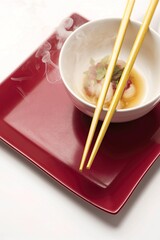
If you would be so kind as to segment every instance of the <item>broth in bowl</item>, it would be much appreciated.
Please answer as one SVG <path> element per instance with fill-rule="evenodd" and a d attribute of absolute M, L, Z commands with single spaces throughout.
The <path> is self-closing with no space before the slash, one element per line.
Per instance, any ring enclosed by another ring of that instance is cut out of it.
<path fill-rule="evenodd" d="M 103 85 L 110 58 L 106 57 L 102 59 L 103 60 L 97 62 L 93 59 L 90 60 L 90 64 L 88 69 L 84 72 L 82 82 L 83 87 L 82 88 L 82 96 L 89 102 L 93 104 L 96 104 L 100 95 Z M 143 99 L 145 90 L 145 86 L 143 77 L 134 69 L 132 69 L 126 85 L 120 100 L 117 106 L 117 109 L 121 109 L 130 108 L 135 106 L 139 104 L 142 99 Z M 121 60 L 118 60 L 113 72 L 113 74 L 104 103 L 104 108 L 108 108 L 109 107 L 121 77 L 123 71 L 125 66 L 125 62 Z"/>

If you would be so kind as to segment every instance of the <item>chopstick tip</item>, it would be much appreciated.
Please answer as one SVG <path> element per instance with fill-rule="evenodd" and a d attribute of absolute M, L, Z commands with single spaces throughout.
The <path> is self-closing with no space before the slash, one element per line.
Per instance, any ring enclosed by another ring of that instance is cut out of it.
<path fill-rule="evenodd" d="M 83 165 L 85 164 L 81 163 L 79 169 L 79 170 L 81 173 L 83 169 Z"/>
<path fill-rule="evenodd" d="M 86 167 L 88 170 L 90 169 L 92 164 L 89 162 L 88 163 Z"/>
<path fill-rule="evenodd" d="M 79 169 L 79 171 L 82 171 L 85 163 L 86 157 L 86 150 L 84 150 L 80 164 Z"/>
<path fill-rule="evenodd" d="M 81 167 L 79 167 L 79 171 L 82 172 L 83 168 Z"/>

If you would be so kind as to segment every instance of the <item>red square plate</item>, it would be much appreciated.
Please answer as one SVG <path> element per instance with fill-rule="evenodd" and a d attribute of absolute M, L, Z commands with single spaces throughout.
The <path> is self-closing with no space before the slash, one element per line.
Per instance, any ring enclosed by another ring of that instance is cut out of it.
<path fill-rule="evenodd" d="M 56 32 L 45 42 L 50 58 L 48 62 L 42 57 L 43 47 L 41 47 L 34 53 L 15 71 L 0 85 L 0 133 L 3 140 L 26 157 L 32 162 L 73 192 L 87 201 L 105 211 L 112 213 L 117 213 L 124 204 L 146 172 L 156 160 L 160 153 L 160 104 L 144 117 L 134 121 L 126 123 L 111 123 L 91 170 L 84 170 L 81 174 L 78 170 L 91 119 L 74 107 L 67 94 L 60 77 L 57 66 L 59 55 L 57 48 L 59 41 Z M 84 18 L 76 14 L 72 14 L 74 24 L 73 28 L 77 27 L 87 21 Z"/>

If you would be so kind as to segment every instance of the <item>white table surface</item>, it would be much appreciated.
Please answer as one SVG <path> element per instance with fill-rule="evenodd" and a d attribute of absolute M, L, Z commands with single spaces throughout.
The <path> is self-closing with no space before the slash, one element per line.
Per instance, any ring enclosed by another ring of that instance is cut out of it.
<path fill-rule="evenodd" d="M 105 239 L 114 240 L 160 240 L 160 157 L 140 183 L 129 200 L 117 215 L 112 215 L 104 212 L 90 205 L 60 185 L 20 155 L 1 142 L 0 149 L 0 240 L 35 240 L 84 239 L 101 240 Z M 62 20 L 73 12 L 77 12 L 89 19 L 94 19 L 104 17 L 121 17 L 127 0 L 57 0 L 0 0 L 0 83 L 6 77 L 38 47 L 43 41 L 47 39 Z M 131 19 L 141 19 L 150 0 L 137 0 Z M 157 9 L 151 24 L 160 34 L 160 2 Z"/>

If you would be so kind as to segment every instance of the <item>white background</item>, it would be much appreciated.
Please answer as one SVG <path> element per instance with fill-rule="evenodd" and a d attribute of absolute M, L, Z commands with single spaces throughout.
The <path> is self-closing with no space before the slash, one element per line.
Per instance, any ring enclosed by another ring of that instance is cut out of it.
<path fill-rule="evenodd" d="M 0 240 L 59 240 L 67 239 L 71 240 L 84 239 L 101 240 L 105 239 L 114 240 L 160 240 L 160 157 L 145 176 L 121 211 L 116 215 L 111 215 L 100 210 L 90 205 L 67 190 L 30 163 L 23 157 L 1 142 L 0 149 Z M 23 0 L 0 0 L 0 82 L 6 77 L 38 47 L 45 40 L 50 36 L 61 21 L 72 13 L 76 12 L 89 19 L 94 19 L 104 17 L 121 17 L 127 0 Z M 137 0 L 131 19 L 141 20 L 150 0 Z M 160 34 L 160 2 L 151 24 Z"/>

